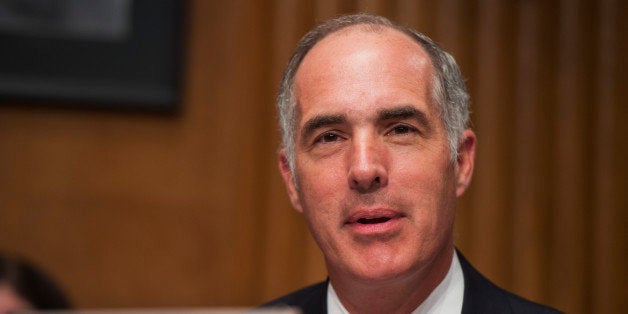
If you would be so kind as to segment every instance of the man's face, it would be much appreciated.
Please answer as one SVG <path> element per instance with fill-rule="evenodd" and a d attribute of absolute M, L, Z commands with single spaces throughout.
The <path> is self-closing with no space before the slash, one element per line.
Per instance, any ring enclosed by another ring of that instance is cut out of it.
<path fill-rule="evenodd" d="M 315 239 L 323 251 L 331 278 L 339 274 L 362 280 L 385 280 L 399 278 L 405 275 L 426 273 L 437 264 L 450 263 L 453 250 L 453 229 L 455 200 L 465 189 L 469 182 L 473 164 L 474 134 L 470 131 L 465 132 L 458 162 L 451 163 L 446 133 L 430 95 L 432 67 L 429 57 L 415 41 L 396 30 L 385 29 L 381 32 L 369 32 L 356 27 L 350 27 L 329 35 L 316 45 L 304 59 L 296 75 L 295 88 L 299 111 L 296 129 L 295 176 L 290 172 L 284 151 L 280 152 L 280 166 L 293 206 L 304 215 Z M 292 179 L 297 179 L 297 189 Z"/>

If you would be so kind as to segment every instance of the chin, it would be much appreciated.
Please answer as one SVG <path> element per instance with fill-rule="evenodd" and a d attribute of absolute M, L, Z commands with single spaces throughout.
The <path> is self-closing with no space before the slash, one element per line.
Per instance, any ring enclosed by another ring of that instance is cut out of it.
<path fill-rule="evenodd" d="M 396 279 L 402 277 L 404 277 L 412 273 L 414 269 L 420 267 L 413 267 L 414 265 L 408 261 L 395 261 L 388 259 L 375 258 L 375 259 L 364 260 L 358 265 L 349 265 L 349 272 L 352 273 L 355 278 L 361 281 L 374 282 L 383 282 Z"/>
<path fill-rule="evenodd" d="M 396 270 L 384 269 L 386 270 L 372 270 L 357 272 L 354 273 L 354 279 L 357 281 L 370 284 L 385 284 L 388 282 L 395 282 L 402 278 L 408 277 L 409 273 L 408 271 L 404 271 Z"/>

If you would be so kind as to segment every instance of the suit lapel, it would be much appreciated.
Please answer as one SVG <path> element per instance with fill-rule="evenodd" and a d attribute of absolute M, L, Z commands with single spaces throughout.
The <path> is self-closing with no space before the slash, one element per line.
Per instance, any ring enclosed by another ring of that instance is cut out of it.
<path fill-rule="evenodd" d="M 464 277 L 464 292 L 462 314 L 481 313 L 511 313 L 511 309 L 506 299 L 500 289 L 498 288 L 484 277 L 476 270 L 469 263 L 459 251 L 457 251 Z"/>

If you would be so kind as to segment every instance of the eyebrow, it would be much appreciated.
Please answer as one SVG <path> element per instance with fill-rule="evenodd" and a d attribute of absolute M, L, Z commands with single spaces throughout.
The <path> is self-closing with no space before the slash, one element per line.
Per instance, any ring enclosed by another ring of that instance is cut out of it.
<path fill-rule="evenodd" d="M 416 120 L 421 126 L 425 127 L 427 131 L 431 130 L 431 125 L 425 113 L 410 105 L 403 106 L 387 109 L 378 110 L 377 121 L 412 119 Z M 301 137 L 304 140 L 310 137 L 316 130 L 327 126 L 345 123 L 347 120 L 346 116 L 342 114 L 329 114 L 327 115 L 321 115 L 313 117 L 304 124 L 303 129 L 303 133 Z"/>
<path fill-rule="evenodd" d="M 331 125 L 340 124 L 346 122 L 346 117 L 341 114 L 331 114 L 329 115 L 324 115 L 316 116 L 309 120 L 304 124 L 303 130 L 303 134 L 302 138 L 305 139 L 309 138 L 310 135 L 320 128 Z"/>
<path fill-rule="evenodd" d="M 419 124 L 425 127 L 428 131 L 431 129 L 431 125 L 425 113 L 414 107 L 409 105 L 404 106 L 388 109 L 383 109 L 378 112 L 378 120 L 382 121 L 389 120 L 412 119 L 416 120 Z"/>

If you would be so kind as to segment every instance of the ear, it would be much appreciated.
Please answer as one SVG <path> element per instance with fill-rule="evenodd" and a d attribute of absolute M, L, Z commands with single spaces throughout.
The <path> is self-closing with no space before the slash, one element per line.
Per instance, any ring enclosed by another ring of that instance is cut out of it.
<path fill-rule="evenodd" d="M 474 166 L 474 162 L 476 141 L 476 137 L 473 131 L 467 129 L 462 134 L 458 149 L 458 157 L 456 161 L 456 174 L 457 178 L 456 187 L 456 195 L 459 197 L 465 192 L 471 182 Z"/>
<path fill-rule="evenodd" d="M 278 153 L 278 166 L 285 184 L 288 195 L 292 205 L 295 210 L 302 213 L 303 211 L 295 183 L 293 174 L 290 168 L 287 156 L 285 150 L 281 149 Z"/>

